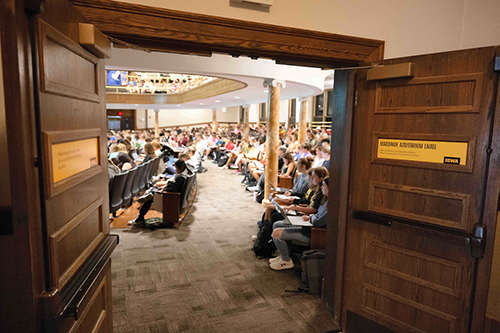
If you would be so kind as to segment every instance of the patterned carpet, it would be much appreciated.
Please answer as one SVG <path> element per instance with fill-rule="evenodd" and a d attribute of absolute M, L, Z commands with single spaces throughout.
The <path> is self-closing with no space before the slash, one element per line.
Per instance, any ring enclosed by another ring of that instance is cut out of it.
<path fill-rule="evenodd" d="M 319 296 L 285 291 L 296 289 L 300 283 L 300 265 L 289 271 L 274 271 L 269 268 L 267 259 L 257 259 L 251 250 L 251 235 L 256 233 L 256 224 L 263 212 L 262 206 L 253 201 L 253 197 L 240 186 L 241 177 L 232 170 L 220 170 L 211 161 L 207 161 L 208 172 L 198 175 L 198 194 L 193 207 L 180 229 L 163 229 L 152 231 L 137 229 L 112 229 L 112 233 L 120 235 L 120 243 L 112 256 L 114 332 L 125 332 L 286 332 L 325 332 L 336 328 L 335 323 L 321 306 Z"/>

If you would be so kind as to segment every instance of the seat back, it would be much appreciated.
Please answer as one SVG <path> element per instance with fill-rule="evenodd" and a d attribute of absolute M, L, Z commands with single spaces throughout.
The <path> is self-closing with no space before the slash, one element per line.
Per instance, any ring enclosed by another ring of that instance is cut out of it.
<path fill-rule="evenodd" d="M 144 163 L 143 162 L 143 167 L 144 169 L 142 174 L 141 177 L 139 185 L 139 191 L 141 191 L 145 189 L 146 188 L 148 172 L 150 167 L 151 160 Z"/>
<path fill-rule="evenodd" d="M 140 182 L 144 172 L 145 168 L 145 164 L 141 164 L 137 166 L 137 170 L 133 181 L 131 189 L 132 195 L 134 197 L 139 193 L 140 189 Z"/>
<path fill-rule="evenodd" d="M 153 171 L 154 165 L 156 162 L 158 158 L 153 158 L 155 159 L 150 160 L 150 164 L 149 164 L 147 172 L 146 183 L 150 183 L 149 182 L 152 178 Z"/>
<path fill-rule="evenodd" d="M 123 201 L 123 205 L 129 202 L 132 197 L 132 185 L 134 180 L 137 173 L 138 168 L 136 166 L 135 168 L 128 170 L 128 176 L 124 186 L 122 197 Z"/>
<path fill-rule="evenodd" d="M 150 172 L 150 178 L 157 175 L 158 174 L 158 170 L 159 164 L 161 160 L 161 155 L 155 159 Z"/>
<path fill-rule="evenodd" d="M 180 197 L 181 212 L 183 212 L 186 207 L 187 207 L 190 195 L 192 191 L 194 185 L 196 181 L 196 173 L 190 174 L 187 178 Z"/>
<path fill-rule="evenodd" d="M 112 186 L 110 198 L 110 213 L 113 213 L 117 211 L 121 206 L 123 202 L 123 198 L 122 197 L 123 191 L 128 175 L 128 171 L 125 172 L 120 174 L 119 174 L 114 177 L 114 180 Z"/>

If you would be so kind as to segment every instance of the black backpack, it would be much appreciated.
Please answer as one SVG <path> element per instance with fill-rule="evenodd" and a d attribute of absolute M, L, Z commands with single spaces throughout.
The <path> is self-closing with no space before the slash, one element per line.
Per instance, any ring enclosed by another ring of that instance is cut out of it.
<path fill-rule="evenodd" d="M 227 155 L 222 155 L 224 156 L 221 156 L 218 162 L 218 166 L 221 167 L 225 165 L 227 163 L 228 157 Z"/>
<path fill-rule="evenodd" d="M 268 221 L 263 221 L 259 227 L 259 230 L 257 234 L 257 238 L 253 245 L 252 249 L 257 257 L 264 258 L 272 257 L 272 253 L 277 249 L 272 239 L 272 232 L 273 230 L 272 223 Z"/>

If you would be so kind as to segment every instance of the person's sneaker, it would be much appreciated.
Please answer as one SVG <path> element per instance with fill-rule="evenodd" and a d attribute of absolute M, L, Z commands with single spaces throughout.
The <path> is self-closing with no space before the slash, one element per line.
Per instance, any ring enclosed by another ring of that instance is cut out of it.
<path fill-rule="evenodd" d="M 279 256 L 269 259 L 269 264 L 271 264 L 279 262 L 281 259 L 282 258 L 278 255 Z"/>
<path fill-rule="evenodd" d="M 234 164 L 229 167 L 232 169 L 238 169 L 238 166 L 235 164 Z"/>
<path fill-rule="evenodd" d="M 145 221 L 144 219 L 140 219 L 139 217 L 135 219 L 127 222 L 129 223 L 127 224 L 132 225 L 139 225 L 144 223 Z"/>
<path fill-rule="evenodd" d="M 227 169 L 229 168 L 225 165 L 220 168 L 223 170 Z"/>
<path fill-rule="evenodd" d="M 252 235 L 251 237 L 252 241 L 256 242 L 257 240 L 257 235 Z"/>
<path fill-rule="evenodd" d="M 153 197 L 153 193 L 149 192 L 149 193 L 142 195 L 144 196 L 139 197 L 137 201 L 140 203 L 143 203 L 147 201 L 152 199 Z"/>
<path fill-rule="evenodd" d="M 279 270 L 292 269 L 294 266 L 292 259 L 287 260 L 289 261 L 284 261 L 280 258 L 279 260 L 270 264 L 270 268 L 274 270 Z"/>
<path fill-rule="evenodd" d="M 260 187 L 258 186 L 254 186 L 252 187 L 248 187 L 247 189 L 252 192 L 260 192 Z"/>

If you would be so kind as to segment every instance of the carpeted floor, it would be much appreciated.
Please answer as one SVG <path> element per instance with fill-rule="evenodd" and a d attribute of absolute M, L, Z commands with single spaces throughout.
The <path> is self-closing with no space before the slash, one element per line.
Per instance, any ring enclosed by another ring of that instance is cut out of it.
<path fill-rule="evenodd" d="M 300 283 L 300 267 L 285 271 L 274 271 L 269 268 L 267 259 L 257 259 L 251 250 L 251 235 L 256 233 L 256 224 L 264 210 L 240 184 L 242 177 L 237 175 L 234 170 L 220 170 L 211 161 L 207 161 L 208 172 L 198 175 L 198 193 L 193 207 L 180 229 L 161 229 L 154 231 L 138 229 L 112 229 L 112 233 L 120 235 L 120 243 L 112 256 L 114 329 L 115 333 L 161 332 L 323 332 L 335 329 L 336 324 L 321 306 L 319 296 L 285 291 L 296 289 Z"/>

